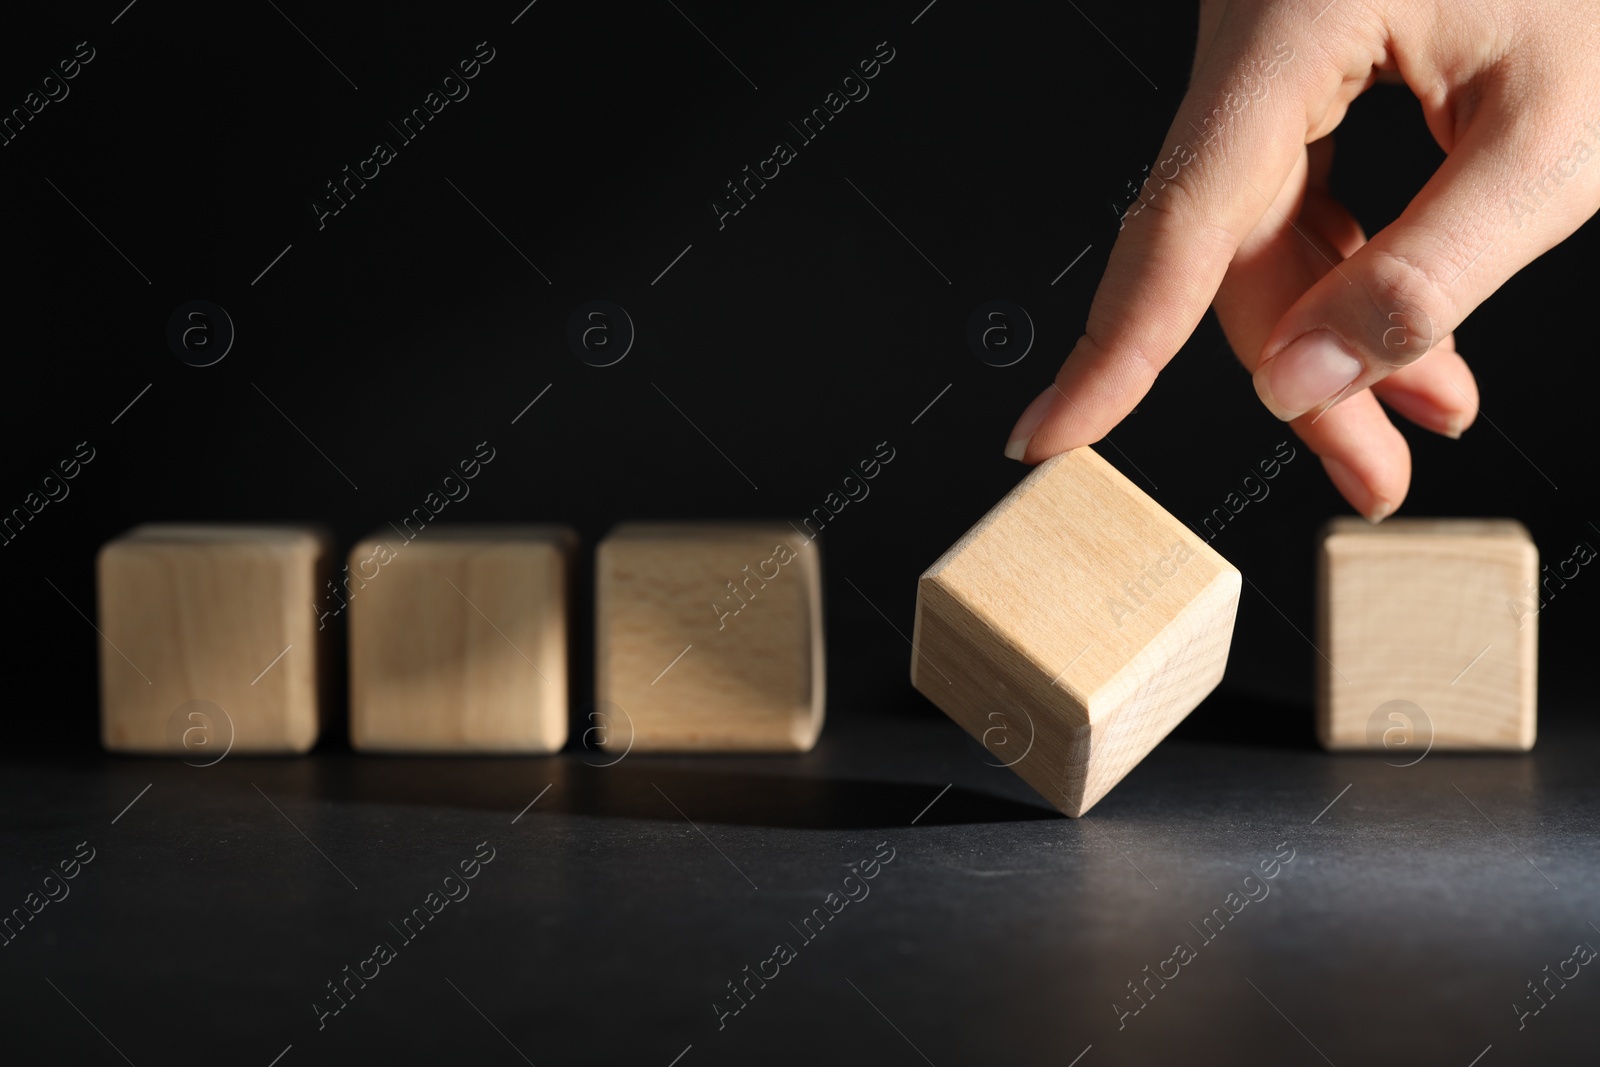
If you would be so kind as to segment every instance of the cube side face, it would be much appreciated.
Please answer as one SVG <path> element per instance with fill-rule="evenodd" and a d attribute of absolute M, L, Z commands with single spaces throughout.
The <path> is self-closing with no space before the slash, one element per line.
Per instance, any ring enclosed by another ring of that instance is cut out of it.
<path fill-rule="evenodd" d="M 302 648 L 307 654 L 290 667 L 290 692 L 306 694 L 293 705 L 304 710 L 288 716 L 289 751 L 296 754 L 308 752 L 317 742 L 327 721 L 335 683 L 330 667 L 333 633 L 321 620 L 315 603 L 331 577 L 333 554 L 332 537 L 325 530 L 311 531 L 313 540 L 298 553 L 285 583 L 284 608 L 291 647 L 271 671 L 283 668 Z"/>
<path fill-rule="evenodd" d="M 814 543 L 796 547 L 792 530 L 777 525 L 749 524 L 721 526 L 624 525 L 613 531 L 596 550 L 596 701 L 614 718 L 601 744 L 608 750 L 710 752 L 811 750 L 821 732 L 825 683 L 822 634 L 820 560 Z"/>
<path fill-rule="evenodd" d="M 1537 599 L 1526 592 L 1538 582 L 1538 552 L 1520 525 L 1466 520 L 1455 529 L 1447 520 L 1433 520 L 1429 526 L 1397 533 L 1346 526 L 1332 528 L 1323 541 L 1319 561 L 1318 642 L 1330 662 L 1319 669 L 1318 736 L 1329 749 L 1382 749 L 1401 754 L 1432 749 L 1525 751 L 1533 745 L 1536 731 Z"/>
<path fill-rule="evenodd" d="M 1080 814 L 1081 782 L 1074 782 L 1069 770 L 1085 760 L 1091 732 L 1087 712 L 1068 689 L 1052 685 L 1051 679 L 1021 657 L 994 629 L 942 586 L 937 576 L 925 576 L 919 581 L 914 630 L 911 679 L 913 686 L 989 751 L 992 765 L 1009 767 L 1054 807 L 1068 815 Z"/>
<path fill-rule="evenodd" d="M 350 555 L 350 574 L 369 577 L 350 599 L 350 734 L 353 748 L 380 752 L 549 753 L 564 746 L 568 730 L 567 625 L 568 540 L 563 536 L 496 536 L 486 530 L 475 538 L 462 536 L 395 546 L 392 541 L 373 539 L 357 544 Z"/>
<path fill-rule="evenodd" d="M 1025 478 L 928 572 L 979 615 L 993 620 L 1024 656 L 1053 677 L 1062 670 L 1082 702 L 1116 678 L 1145 648 L 1158 640 L 1166 626 L 1221 575 L 1234 569 L 1217 553 L 1090 449 L 1082 448 L 1046 461 Z"/>
<path fill-rule="evenodd" d="M 1077 797 L 1077 809 L 1068 814 L 1081 815 L 1101 799 L 1216 688 L 1225 672 L 1240 594 L 1241 576 L 1230 567 L 1173 619 L 1160 637 L 1130 662 L 1122 677 L 1091 698 L 1092 728 L 1081 765 L 1069 768 L 1070 784 L 1064 792 Z"/>
<path fill-rule="evenodd" d="M 1332 730 L 1333 719 L 1330 695 L 1334 677 L 1327 651 L 1331 647 L 1332 627 L 1329 608 L 1329 592 L 1332 575 L 1332 566 L 1327 545 L 1328 538 L 1325 530 L 1318 546 L 1315 569 L 1315 598 L 1313 628 L 1314 647 L 1317 653 L 1314 665 L 1314 708 L 1315 730 L 1319 744 L 1326 750 L 1338 749 Z"/>
<path fill-rule="evenodd" d="M 326 544 L 320 535 L 257 537 L 208 535 L 203 527 L 183 537 L 151 538 L 135 534 L 104 545 L 97 560 L 97 602 L 102 634 L 100 655 L 102 744 L 110 751 L 207 757 L 225 753 L 294 753 L 308 751 L 320 730 L 323 653 L 312 607 Z"/>

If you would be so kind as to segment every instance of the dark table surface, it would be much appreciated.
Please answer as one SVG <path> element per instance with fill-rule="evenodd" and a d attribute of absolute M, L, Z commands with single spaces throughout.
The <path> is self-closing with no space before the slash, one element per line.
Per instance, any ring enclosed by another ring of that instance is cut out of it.
<path fill-rule="evenodd" d="M 1578 943 L 1600 944 L 1600 855 L 1596 849 L 1600 731 L 1576 716 L 1547 721 L 1532 755 L 1430 755 L 1410 768 L 1391 756 L 1327 755 L 1298 742 L 1304 709 L 1222 708 L 1214 699 L 1082 820 L 1058 816 L 982 749 L 925 707 L 835 714 L 815 752 L 798 758 L 623 758 L 580 751 L 534 759 L 377 758 L 333 750 L 298 759 L 227 758 L 213 766 L 99 755 L 4 765 L 4 907 L 25 907 L 30 891 L 57 896 L 0 951 L 8 1047 L 75 1064 L 619 1063 L 1125 1064 L 1158 1062 L 1298 1064 L 1585 1062 L 1592 1054 L 1600 977 L 1572 960 Z M 327 982 L 377 972 L 335 1015 Z M 736 1015 L 728 983 L 776 971 Z M 52 867 L 93 850 L 72 880 L 43 882 Z M 1136 1001 L 1127 983 L 1176 970 L 1172 979 Z M 891 853 L 870 881 L 850 880 L 849 865 Z M 493 856 L 470 881 L 444 879 L 474 855 Z M 1211 736 L 1237 710 L 1262 728 Z M 432 920 L 400 928 L 416 907 Z M 382 941 L 389 960 L 366 962 Z"/>

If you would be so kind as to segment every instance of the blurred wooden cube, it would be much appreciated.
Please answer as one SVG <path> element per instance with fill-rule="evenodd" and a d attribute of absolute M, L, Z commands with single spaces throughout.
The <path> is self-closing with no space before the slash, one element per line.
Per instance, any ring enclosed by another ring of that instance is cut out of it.
<path fill-rule="evenodd" d="M 824 714 L 824 661 L 819 550 L 787 526 L 772 524 L 713 525 L 625 524 L 614 529 L 598 547 L 596 557 L 596 701 L 612 715 L 601 744 L 609 751 L 809 751 L 819 736 Z"/>
<path fill-rule="evenodd" d="M 350 737 L 353 748 L 369 751 L 444 753 L 547 753 L 561 749 L 568 734 L 568 586 L 577 540 L 572 530 L 550 526 L 456 527 L 434 525 L 414 538 L 374 536 L 354 546 L 348 561 L 350 626 Z"/>
<path fill-rule="evenodd" d="M 1537 614 L 1540 601 L 1538 552 L 1525 526 L 1512 520 L 1448 519 L 1389 519 L 1376 527 L 1358 518 L 1340 518 L 1325 527 L 1319 553 L 1317 591 L 1318 673 L 1317 728 L 1320 742 L 1329 749 L 1377 749 L 1420 756 L 1430 749 L 1528 750 L 1534 744 L 1536 728 Z"/>
<path fill-rule="evenodd" d="M 920 577 L 910 678 L 916 687 L 1059 810 L 1074 817 L 1087 812 L 1219 683 L 1226 665 L 1241 583 L 1237 570 L 1092 450 L 1081 448 L 1041 463 Z"/>
<path fill-rule="evenodd" d="M 181 524 L 142 525 L 101 547 L 97 560 L 102 743 L 110 751 L 178 755 L 201 759 L 232 753 L 301 753 L 311 748 L 319 734 L 324 660 L 314 603 L 321 598 L 332 545 L 324 532 L 308 527 Z"/>

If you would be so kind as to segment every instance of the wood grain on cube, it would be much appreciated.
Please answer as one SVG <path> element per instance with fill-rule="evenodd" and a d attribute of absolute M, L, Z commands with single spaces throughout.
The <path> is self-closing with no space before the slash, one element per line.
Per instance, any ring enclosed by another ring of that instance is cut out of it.
<path fill-rule="evenodd" d="M 97 560 L 102 742 L 108 750 L 205 758 L 215 754 L 305 752 L 316 742 L 320 725 L 324 655 L 313 606 L 325 580 L 331 546 L 325 533 L 310 527 L 171 524 L 139 526 L 102 547 Z"/>
<path fill-rule="evenodd" d="M 824 682 L 820 570 L 817 547 L 783 524 L 700 525 L 626 524 L 615 529 L 596 549 L 596 702 L 613 717 L 601 740 L 608 750 L 716 752 L 810 750 L 816 742 L 823 722 Z"/>
<path fill-rule="evenodd" d="M 452 527 L 435 525 L 413 538 L 375 536 L 359 543 L 350 554 L 350 735 L 353 748 L 370 751 L 464 753 L 548 753 L 562 748 L 568 733 L 568 585 L 576 534 L 560 526 Z"/>
<path fill-rule="evenodd" d="M 1318 732 L 1321 743 L 1331 749 L 1447 749 L 1528 750 L 1535 741 L 1538 553 L 1526 528 L 1512 520 L 1448 519 L 1391 519 L 1377 526 L 1351 517 L 1332 521 L 1324 531 L 1318 562 Z"/>
<path fill-rule="evenodd" d="M 1098 801 L 1217 685 L 1226 666 L 1240 586 L 1237 570 L 1093 451 L 1082 448 L 1043 462 L 922 575 L 919 583 L 911 674 L 913 685 L 1061 811 L 1078 817 Z"/>

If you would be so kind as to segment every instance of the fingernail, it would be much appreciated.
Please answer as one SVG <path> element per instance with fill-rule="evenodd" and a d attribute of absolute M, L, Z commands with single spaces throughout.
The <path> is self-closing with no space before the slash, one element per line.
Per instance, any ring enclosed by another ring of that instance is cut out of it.
<path fill-rule="evenodd" d="M 1305 334 L 1291 343 L 1256 373 L 1254 383 L 1260 399 L 1277 418 L 1288 421 L 1334 399 L 1358 377 L 1363 366 L 1333 333 L 1326 330 L 1315 330 Z"/>
<path fill-rule="evenodd" d="M 1054 405 L 1054 401 L 1058 391 L 1053 384 L 1039 394 L 1026 408 L 1013 429 L 1004 452 L 1006 457 L 1015 460 L 1022 461 L 1032 436 Z"/>
<path fill-rule="evenodd" d="M 1386 517 L 1394 511 L 1394 505 L 1384 501 L 1378 501 L 1372 508 L 1366 516 L 1369 522 L 1375 525 L 1379 523 Z"/>
<path fill-rule="evenodd" d="M 1464 430 L 1464 421 L 1461 417 L 1457 416 L 1449 419 L 1445 431 L 1446 436 L 1455 439 L 1460 439 Z"/>

